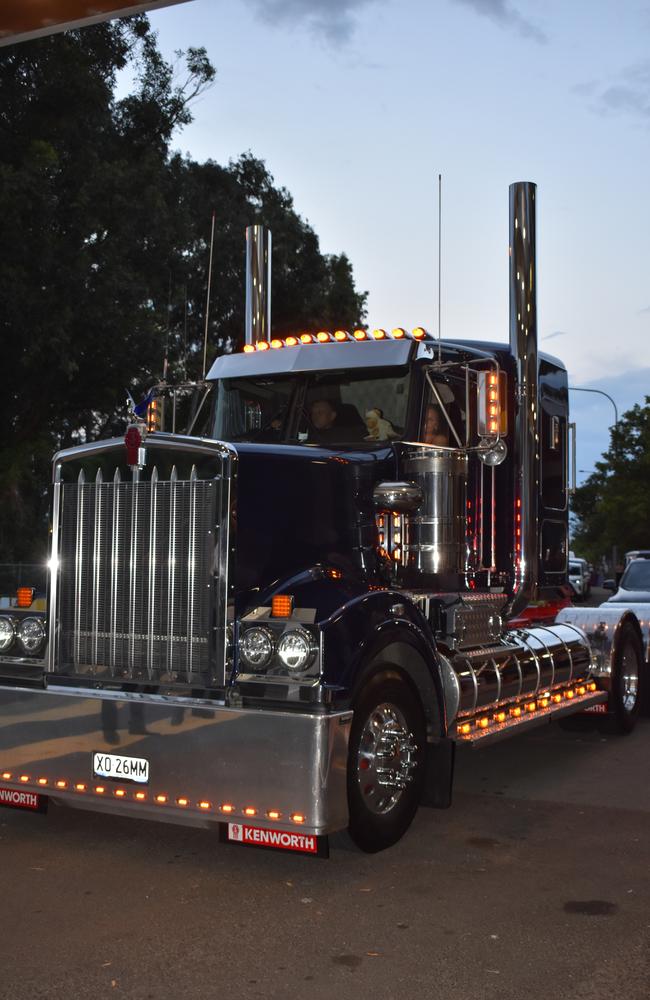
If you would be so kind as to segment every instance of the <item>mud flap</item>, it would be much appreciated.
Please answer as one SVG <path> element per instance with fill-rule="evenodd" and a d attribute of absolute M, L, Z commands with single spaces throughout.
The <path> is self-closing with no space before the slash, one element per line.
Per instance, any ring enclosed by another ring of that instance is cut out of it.
<path fill-rule="evenodd" d="M 456 744 L 455 740 L 448 738 L 441 738 L 427 745 L 424 787 L 420 805 L 433 808 L 444 809 L 451 807 Z"/>

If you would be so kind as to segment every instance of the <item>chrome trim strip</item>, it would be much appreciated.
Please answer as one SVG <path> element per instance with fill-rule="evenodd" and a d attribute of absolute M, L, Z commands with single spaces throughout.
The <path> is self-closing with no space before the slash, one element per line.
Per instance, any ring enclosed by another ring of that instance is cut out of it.
<path fill-rule="evenodd" d="M 196 493 L 197 473 L 196 466 L 192 466 L 189 483 L 189 508 L 187 572 L 188 579 L 187 583 L 189 593 L 194 594 L 200 599 L 200 595 L 196 595 L 196 524 L 197 520 L 196 499 Z M 190 599 L 187 603 L 187 672 L 186 676 L 188 683 L 192 678 L 194 671 L 194 641 L 195 619 L 195 601 Z"/>
<path fill-rule="evenodd" d="M 170 478 L 170 508 L 168 554 L 168 587 L 167 598 L 168 602 L 167 615 L 167 672 L 172 673 L 174 664 L 174 645 L 173 641 L 174 629 L 174 615 L 175 605 L 174 598 L 176 550 L 176 536 L 178 475 L 176 466 L 172 467 Z"/>
<path fill-rule="evenodd" d="M 117 653 L 118 589 L 118 573 L 121 548 L 120 538 L 122 519 L 122 504 L 121 475 L 118 467 L 115 471 L 113 479 L 112 516 L 110 590 L 109 607 L 110 635 L 109 650 L 109 667 L 111 675 L 115 675 Z"/>
<path fill-rule="evenodd" d="M 83 505 L 85 486 L 85 476 L 82 468 L 79 473 L 78 482 L 76 525 L 75 566 L 75 588 L 74 629 L 73 657 L 74 663 L 78 666 L 80 662 L 81 644 L 81 619 L 83 576 L 83 538 L 84 528 Z"/>
<path fill-rule="evenodd" d="M 62 486 L 61 481 L 61 465 L 57 462 L 54 466 L 53 487 L 52 539 L 49 572 L 49 590 L 48 603 L 49 609 L 48 620 L 48 645 L 46 656 L 45 671 L 52 672 L 57 659 L 57 615 L 58 599 L 59 557 L 60 541 L 59 537 L 60 523 L 60 513 Z"/>
<path fill-rule="evenodd" d="M 149 563 L 147 603 L 147 671 L 149 678 L 153 678 L 154 670 L 153 656 L 154 650 L 156 591 L 156 537 L 158 516 L 158 469 L 154 467 L 151 474 L 150 489 L 149 550 Z"/>
<path fill-rule="evenodd" d="M 102 489 L 103 481 L 102 470 L 98 469 L 95 480 L 94 517 L 93 530 L 93 574 L 92 609 L 91 626 L 92 630 L 91 655 L 90 661 L 93 666 L 97 666 L 99 659 L 99 630 L 100 580 L 103 519 L 102 513 L 103 507 L 103 493 Z"/>

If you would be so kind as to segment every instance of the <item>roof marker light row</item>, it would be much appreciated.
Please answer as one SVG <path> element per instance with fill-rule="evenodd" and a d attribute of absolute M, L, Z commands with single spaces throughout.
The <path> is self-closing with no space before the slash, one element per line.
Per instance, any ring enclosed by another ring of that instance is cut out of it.
<path fill-rule="evenodd" d="M 396 328 L 389 332 L 380 328 L 370 331 L 362 329 L 356 329 L 351 333 L 344 330 L 337 330 L 332 333 L 325 331 L 321 331 L 315 334 L 305 333 L 295 336 L 289 336 L 284 339 L 275 338 L 269 341 L 259 341 L 255 344 L 246 344 L 243 349 L 245 353 L 278 349 L 303 345 L 322 344 L 336 342 L 383 340 L 396 340 L 409 339 L 420 341 L 429 338 L 429 333 L 422 327 L 417 327 L 410 333 L 402 328 Z"/>

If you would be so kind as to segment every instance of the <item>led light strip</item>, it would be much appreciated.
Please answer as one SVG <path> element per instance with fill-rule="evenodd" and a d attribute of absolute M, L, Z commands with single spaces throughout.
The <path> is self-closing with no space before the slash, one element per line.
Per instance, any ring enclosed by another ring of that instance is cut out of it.
<path fill-rule="evenodd" d="M 142 790 L 137 790 L 131 793 L 122 788 L 115 788 L 112 792 L 103 784 L 91 785 L 81 782 L 70 782 L 64 779 L 50 779 L 43 777 L 32 779 L 30 775 L 5 771 L 0 773 L 1 780 L 23 785 L 34 784 L 40 788 L 50 787 L 57 790 L 93 794 L 97 796 L 140 802 L 152 802 L 157 805 L 175 806 L 182 809 L 194 807 L 203 812 L 217 812 L 229 816 L 242 815 L 247 818 L 262 817 L 272 821 L 280 821 L 284 816 L 279 810 L 271 809 L 262 814 L 256 807 L 249 805 L 238 809 L 233 803 L 223 802 L 216 805 L 206 799 L 200 799 L 194 803 L 186 796 L 171 797 L 165 793 L 151 794 Z M 293 811 L 287 818 L 297 825 L 304 825 L 306 821 L 305 814 Z"/>
<path fill-rule="evenodd" d="M 365 341 L 394 339 L 392 340 L 411 339 L 418 342 L 430 337 L 424 327 L 417 327 L 409 334 L 404 328 L 394 328 L 389 335 L 386 330 L 379 328 L 369 332 L 363 329 L 355 329 L 352 334 L 344 330 L 336 330 L 333 334 L 327 331 L 320 331 L 316 334 L 306 333 L 295 336 L 289 336 L 284 339 L 274 338 L 269 341 L 263 340 L 253 344 L 244 345 L 243 352 L 248 353 L 261 352 L 302 345 L 323 344 L 336 342 Z"/>
<path fill-rule="evenodd" d="M 594 693 L 599 690 L 597 684 L 591 680 L 559 691 L 547 691 L 534 698 L 513 705 L 507 706 L 492 713 L 484 713 L 474 719 L 457 722 L 457 735 L 462 739 L 471 739 L 474 734 L 506 725 L 510 720 L 516 720 L 521 718 L 538 716 L 553 706 L 568 702 Z"/>

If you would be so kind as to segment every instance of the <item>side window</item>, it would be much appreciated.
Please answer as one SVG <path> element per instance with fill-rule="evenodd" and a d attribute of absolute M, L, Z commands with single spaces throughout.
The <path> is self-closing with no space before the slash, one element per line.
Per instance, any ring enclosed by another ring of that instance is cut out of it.
<path fill-rule="evenodd" d="M 464 384 L 457 386 L 450 381 L 437 380 L 433 377 L 428 377 L 421 414 L 418 440 L 426 444 L 442 447 L 463 447 L 466 442 L 466 416 L 464 412 Z"/>

